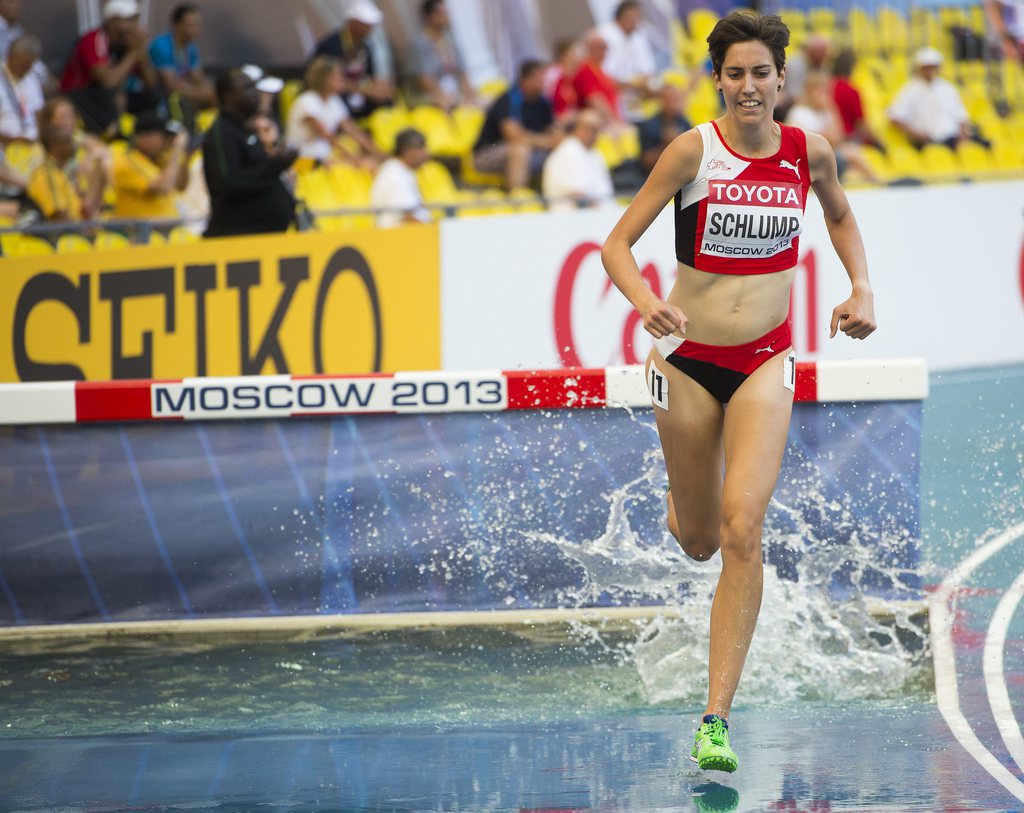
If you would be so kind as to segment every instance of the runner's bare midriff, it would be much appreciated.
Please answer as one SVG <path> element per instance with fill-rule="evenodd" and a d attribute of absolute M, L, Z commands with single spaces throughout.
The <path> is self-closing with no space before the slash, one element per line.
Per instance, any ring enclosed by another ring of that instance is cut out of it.
<path fill-rule="evenodd" d="M 697 342 L 722 346 L 744 344 L 763 336 L 785 320 L 789 311 L 790 291 L 795 269 L 763 274 L 745 275 L 718 274 L 701 271 L 679 262 L 677 279 L 667 298 L 668 302 L 682 309 L 688 320 L 684 337 Z"/>

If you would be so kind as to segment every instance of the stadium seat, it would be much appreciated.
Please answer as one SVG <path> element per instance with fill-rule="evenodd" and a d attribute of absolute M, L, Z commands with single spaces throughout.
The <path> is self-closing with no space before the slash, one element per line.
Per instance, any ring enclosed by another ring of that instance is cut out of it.
<path fill-rule="evenodd" d="M 119 232 L 104 229 L 99 231 L 96 235 L 93 242 L 96 249 L 103 250 L 112 250 L 132 247 L 133 243 L 129 238 Z"/>
<path fill-rule="evenodd" d="M 155 230 L 151 230 L 147 238 L 146 245 L 151 246 L 166 246 L 168 242 L 167 238 L 160 232 Z"/>
<path fill-rule="evenodd" d="M 38 145 L 21 142 L 12 142 L 5 148 L 6 162 L 12 169 L 27 177 L 35 165 L 41 161 L 43 156 L 42 149 Z"/>
<path fill-rule="evenodd" d="M 365 125 L 377 147 L 382 151 L 389 154 L 393 152 L 397 133 L 410 125 L 408 110 L 400 106 L 391 106 L 389 107 L 380 107 L 373 111 L 367 119 Z"/>
<path fill-rule="evenodd" d="M 807 26 L 809 30 L 826 34 L 833 36 L 837 30 L 837 15 L 834 6 L 823 6 L 811 7 L 807 12 Z"/>
<path fill-rule="evenodd" d="M 1022 153 L 1020 145 L 1013 143 L 1003 143 L 994 145 L 991 152 L 994 165 L 998 170 L 1017 172 L 1024 168 L 1024 156 Z"/>
<path fill-rule="evenodd" d="M 507 80 L 502 77 L 497 77 L 484 81 L 477 89 L 477 93 L 486 105 L 496 99 L 508 90 L 509 84 Z"/>
<path fill-rule="evenodd" d="M 893 179 L 921 178 L 923 169 L 921 157 L 914 148 L 906 144 L 891 144 L 887 146 L 887 155 Z"/>
<path fill-rule="evenodd" d="M 899 54 L 906 54 L 910 47 L 907 21 L 902 12 L 891 6 L 881 6 L 877 12 L 876 17 L 880 38 L 881 49 L 888 55 Z"/>
<path fill-rule="evenodd" d="M 172 228 L 169 233 L 167 239 L 168 243 L 172 245 L 180 245 L 197 243 L 201 241 L 201 236 L 184 225 L 180 225 Z"/>
<path fill-rule="evenodd" d="M 297 79 L 292 79 L 285 82 L 276 100 L 281 122 L 287 122 L 290 109 L 294 101 L 301 93 L 303 89 L 303 82 Z"/>
<path fill-rule="evenodd" d="M 12 232 L 7 233 L 0 233 L 0 250 L 4 256 L 9 258 L 50 255 L 54 253 L 54 247 L 46 240 L 40 237 Z"/>
<path fill-rule="evenodd" d="M 57 253 L 87 253 L 92 251 L 94 247 L 91 241 L 83 235 L 75 233 L 68 233 L 60 236 L 57 241 L 56 246 Z"/>
<path fill-rule="evenodd" d="M 892 178 L 892 172 L 887 157 L 883 152 L 876 148 L 869 145 L 863 145 L 861 149 L 866 161 L 876 175 L 884 182 Z"/>
<path fill-rule="evenodd" d="M 424 199 L 427 203 L 446 204 L 456 203 L 462 198 L 448 169 L 438 161 L 427 161 L 416 171 L 417 181 Z"/>
<path fill-rule="evenodd" d="M 520 188 L 511 191 L 508 196 L 509 201 L 514 203 L 514 211 L 519 212 L 542 212 L 546 210 L 543 202 L 539 195 L 532 189 Z"/>
<path fill-rule="evenodd" d="M 452 157 L 459 155 L 461 146 L 454 120 L 447 112 L 438 107 L 423 104 L 409 111 L 409 125 L 420 131 L 426 138 L 428 152 L 432 155 Z"/>
<path fill-rule="evenodd" d="M 864 57 L 877 54 L 880 49 L 880 39 L 875 22 L 867 10 L 860 7 L 855 7 L 849 10 L 847 18 L 847 27 L 853 48 L 863 63 Z"/>
<path fill-rule="evenodd" d="M 948 146 L 941 144 L 927 144 L 920 150 L 922 177 L 930 179 L 949 179 L 958 175 L 960 170 L 955 153 Z"/>
<path fill-rule="evenodd" d="M 972 175 L 982 175 L 995 169 L 993 157 L 986 148 L 975 142 L 968 141 L 958 145 L 956 152 L 961 168 L 966 172 Z"/>

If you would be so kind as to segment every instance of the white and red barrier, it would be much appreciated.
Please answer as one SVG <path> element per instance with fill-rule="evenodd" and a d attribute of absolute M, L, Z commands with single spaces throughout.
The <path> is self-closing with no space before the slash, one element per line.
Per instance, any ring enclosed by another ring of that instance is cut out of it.
<path fill-rule="evenodd" d="M 611 407 L 649 407 L 641 365 L 618 367 L 530 371 L 424 372 L 350 376 L 266 376 L 190 378 L 179 380 L 129 380 L 105 382 L 55 382 L 0 384 L 0 424 L 78 423 L 145 420 L 211 420 L 344 414 L 449 412 Z M 928 396 L 927 364 L 918 358 L 883 361 L 798 362 L 795 400 L 807 402 L 920 400 Z"/>

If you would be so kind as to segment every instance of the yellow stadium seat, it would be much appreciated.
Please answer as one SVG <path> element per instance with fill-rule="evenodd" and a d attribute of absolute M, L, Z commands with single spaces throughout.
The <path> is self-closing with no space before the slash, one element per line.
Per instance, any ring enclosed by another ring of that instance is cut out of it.
<path fill-rule="evenodd" d="M 382 151 L 389 154 L 393 152 L 395 144 L 395 138 L 398 132 L 409 126 L 409 114 L 406 108 L 398 106 L 380 107 L 373 111 L 367 119 L 365 125 L 377 147 Z"/>
<path fill-rule="evenodd" d="M 1024 168 L 1024 157 L 1019 146 L 1013 143 L 1001 143 L 993 146 L 992 151 L 992 157 L 995 167 L 1001 170 L 1008 171 L 1018 171 Z"/>
<path fill-rule="evenodd" d="M 876 148 L 869 145 L 863 145 L 861 150 L 867 163 L 875 174 L 883 181 L 890 179 L 892 175 L 888 160 L 883 152 Z"/>
<path fill-rule="evenodd" d="M 922 176 L 929 178 L 949 178 L 957 175 L 960 169 L 953 150 L 942 144 L 927 144 L 920 151 Z"/>
<path fill-rule="evenodd" d="M 509 89 L 509 84 L 507 80 L 501 77 L 497 77 L 484 81 L 477 89 L 478 96 L 487 104 L 496 99 Z"/>
<path fill-rule="evenodd" d="M 502 190 L 491 188 L 475 194 L 469 199 L 476 201 L 477 205 L 464 208 L 460 211 L 460 215 L 468 217 L 507 213 L 512 211 L 506 201 L 506 195 Z"/>
<path fill-rule="evenodd" d="M 167 238 L 161 233 L 155 230 L 151 230 L 148 236 L 146 245 L 151 246 L 164 246 L 168 244 Z"/>
<path fill-rule="evenodd" d="M 617 142 L 620 154 L 624 160 L 628 160 L 639 159 L 641 152 L 641 146 L 639 136 L 639 131 L 636 126 L 630 125 L 622 130 L 618 135 Z"/>
<path fill-rule="evenodd" d="M 100 230 L 96 235 L 93 242 L 96 249 L 105 250 L 111 250 L 129 248 L 133 245 L 130 239 L 119 232 L 107 230 Z"/>
<path fill-rule="evenodd" d="M 55 250 L 59 253 L 87 253 L 93 250 L 93 244 L 88 238 L 80 234 L 74 233 L 68 233 L 60 236 L 57 241 Z"/>
<path fill-rule="evenodd" d="M 799 8 L 787 8 L 779 9 L 778 14 L 790 30 L 791 34 L 798 31 L 805 31 L 808 26 L 807 17 L 804 11 Z"/>
<path fill-rule="evenodd" d="M 921 157 L 913 147 L 905 144 L 889 144 L 887 148 L 887 155 L 893 178 L 920 178 L 923 169 Z"/>
<path fill-rule="evenodd" d="M 218 110 L 214 108 L 199 111 L 196 115 L 196 128 L 198 132 L 205 133 L 212 125 L 218 114 Z"/>
<path fill-rule="evenodd" d="M 460 144 L 456 126 L 451 116 L 446 111 L 434 106 L 424 105 L 412 109 L 409 113 L 409 125 L 420 131 L 426 137 L 428 150 L 432 155 L 447 156 L 455 156 L 460 154 Z"/>
<path fill-rule="evenodd" d="M 847 19 L 847 26 L 853 47 L 856 53 L 862 57 L 878 53 L 880 46 L 880 38 L 874 21 L 870 14 L 864 9 L 859 7 L 853 7 L 849 12 Z"/>
<path fill-rule="evenodd" d="M 508 196 L 509 201 L 514 204 L 514 211 L 519 212 L 542 212 L 546 210 L 543 202 L 538 194 L 534 190 L 526 188 L 519 188 L 511 191 Z"/>
<path fill-rule="evenodd" d="M 290 109 L 294 101 L 301 93 L 303 89 L 303 83 L 297 79 L 292 79 L 285 82 L 277 98 L 278 111 L 282 122 L 287 122 Z"/>
<path fill-rule="evenodd" d="M 877 10 L 876 18 L 881 40 L 881 48 L 889 54 L 897 53 L 906 54 L 910 46 L 907 21 L 902 12 L 891 6 L 882 6 Z"/>
<path fill-rule="evenodd" d="M 37 144 L 32 144 L 21 142 L 12 142 L 6 148 L 5 152 L 7 164 L 14 170 L 27 177 L 36 164 L 41 162 L 43 157 L 42 148 Z"/>
<path fill-rule="evenodd" d="M 172 228 L 168 235 L 168 243 L 174 245 L 193 244 L 201 241 L 201 236 L 185 226 L 181 225 Z"/>
<path fill-rule="evenodd" d="M 460 198 L 459 192 L 449 171 L 444 165 L 436 161 L 427 161 L 416 171 L 417 181 L 425 202 L 447 204 L 456 202 Z"/>
<path fill-rule="evenodd" d="M 983 174 L 995 169 L 993 157 L 986 148 L 973 141 L 967 141 L 957 146 L 957 157 L 962 168 L 966 172 L 972 174 Z"/>
<path fill-rule="evenodd" d="M 708 9 L 699 7 L 691 10 L 687 17 L 687 26 L 691 40 L 702 45 L 706 48 L 706 39 L 720 18 L 718 14 Z"/>
<path fill-rule="evenodd" d="M 837 31 L 837 17 L 835 8 L 831 6 L 818 6 L 809 9 L 807 13 L 807 27 L 813 31 L 832 35 Z"/>
<path fill-rule="evenodd" d="M 598 136 L 595 145 L 596 149 L 601 155 L 604 160 L 605 165 L 609 168 L 614 168 L 619 166 L 623 162 L 624 158 L 617 140 L 613 135 L 606 131 L 602 131 Z"/>
<path fill-rule="evenodd" d="M 54 253 L 54 246 L 41 237 L 13 232 L 8 233 L 0 233 L 0 250 L 5 257 L 20 257 L 49 255 Z"/>

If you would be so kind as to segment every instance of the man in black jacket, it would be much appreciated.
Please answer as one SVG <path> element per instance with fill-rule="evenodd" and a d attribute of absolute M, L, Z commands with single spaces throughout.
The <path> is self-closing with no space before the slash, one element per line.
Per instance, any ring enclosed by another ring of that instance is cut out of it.
<path fill-rule="evenodd" d="M 259 111 L 259 95 L 254 83 L 241 69 L 232 69 L 218 78 L 216 86 L 220 114 L 208 132 L 203 147 L 204 173 L 211 200 L 211 213 L 205 236 L 210 237 L 285 231 L 295 218 L 295 199 L 281 179 L 281 174 L 296 160 L 296 150 L 268 148 L 263 145 L 253 128 L 252 121 Z"/>

